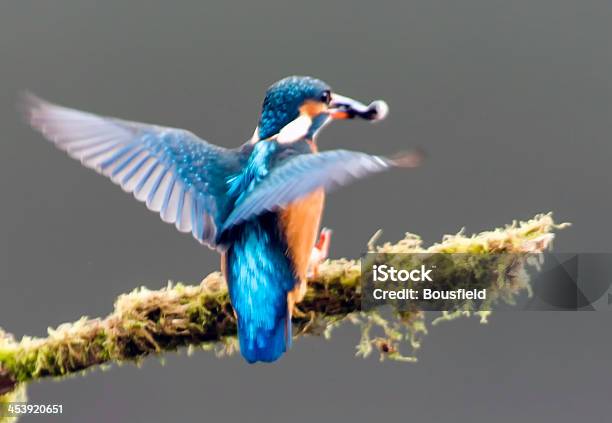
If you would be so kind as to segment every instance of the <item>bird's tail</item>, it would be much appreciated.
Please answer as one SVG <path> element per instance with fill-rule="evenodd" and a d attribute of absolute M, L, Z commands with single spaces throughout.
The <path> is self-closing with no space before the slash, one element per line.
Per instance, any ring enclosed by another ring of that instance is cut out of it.
<path fill-rule="evenodd" d="M 288 308 L 287 294 L 295 287 L 295 275 L 290 263 L 285 254 L 287 247 L 278 239 L 273 238 L 274 232 L 268 228 L 274 228 L 278 225 L 275 220 L 268 222 L 269 216 L 264 216 L 255 221 L 249 222 L 233 230 L 231 243 L 226 255 L 225 271 L 232 304 L 237 316 L 238 324 L 238 334 L 241 352 L 245 359 L 251 363 L 259 361 L 270 362 L 277 360 L 288 348 L 291 341 L 291 314 Z"/>
<path fill-rule="evenodd" d="M 241 322 L 239 319 L 238 328 L 238 335 L 241 353 L 245 359 L 250 363 L 254 363 L 259 361 L 266 362 L 272 362 L 278 359 L 287 350 L 291 341 L 290 326 L 289 327 L 290 317 L 288 312 L 277 320 L 271 329 L 259 328 L 255 328 L 248 322 Z"/>

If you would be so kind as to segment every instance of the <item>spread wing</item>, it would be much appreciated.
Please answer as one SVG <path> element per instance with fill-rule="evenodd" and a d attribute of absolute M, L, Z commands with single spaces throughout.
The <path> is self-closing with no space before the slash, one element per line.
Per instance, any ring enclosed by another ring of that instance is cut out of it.
<path fill-rule="evenodd" d="M 215 238 L 226 208 L 225 177 L 238 166 L 237 152 L 209 144 L 188 131 L 131 122 L 96 115 L 52 104 L 27 94 L 23 101 L 23 110 L 30 124 L 58 147 L 86 166 L 106 176 L 125 190 L 134 194 L 135 198 L 146 203 L 149 209 L 159 213 L 163 221 L 174 224 L 180 232 L 190 232 L 200 242 L 215 249 Z"/>
<path fill-rule="evenodd" d="M 393 160 L 383 157 L 370 155 L 365 153 L 340 150 L 336 150 L 315 154 L 301 154 L 288 159 L 270 172 L 245 198 L 236 205 L 223 224 L 223 231 L 241 222 L 245 221 L 266 211 L 275 211 L 319 188 L 329 191 L 371 174 L 383 171 L 395 166 L 410 166 L 417 165 L 416 160 L 413 165 L 407 156 L 398 160 Z"/>

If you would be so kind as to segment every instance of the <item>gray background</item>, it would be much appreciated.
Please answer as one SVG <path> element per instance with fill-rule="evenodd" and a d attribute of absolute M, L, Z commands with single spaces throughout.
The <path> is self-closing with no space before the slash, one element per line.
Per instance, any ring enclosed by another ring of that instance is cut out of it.
<path fill-rule="evenodd" d="M 322 148 L 348 148 L 386 154 L 421 144 L 430 155 L 425 167 L 413 172 L 391 172 L 359 183 L 330 196 L 323 223 L 335 230 L 331 255 L 356 257 L 376 228 L 384 228 L 386 240 L 398 239 L 404 231 L 418 232 L 430 243 L 465 226 L 470 233 L 553 209 L 558 219 L 575 223 L 557 238 L 556 251 L 610 251 L 608 230 L 612 207 L 609 196 L 612 123 L 612 9 L 607 1 L 567 1 L 427 0 L 396 2 L 264 1 L 237 3 L 142 1 L 3 1 L 0 7 L 0 205 L 0 325 L 17 334 L 45 335 L 45 328 L 87 314 L 94 317 L 107 314 L 116 296 L 141 284 L 159 288 L 167 279 L 195 281 L 217 267 L 217 256 L 166 224 L 108 181 L 61 154 L 21 123 L 13 108 L 18 91 L 27 88 L 51 100 L 105 114 L 187 128 L 216 143 L 233 147 L 251 135 L 266 86 L 287 74 L 312 74 L 328 81 L 339 92 L 364 100 L 386 98 L 392 110 L 388 120 L 379 125 L 344 121 L 325 131 L 319 141 Z M 150 358 L 140 370 L 130 364 L 60 382 L 46 381 L 30 386 L 32 403 L 64 403 L 65 414 L 57 421 L 90 422 L 227 421 L 455 421 L 538 422 L 609 421 L 612 344 L 607 313 L 512 313 L 495 315 L 487 327 L 471 319 L 436 327 L 426 339 L 416 365 L 353 358 L 359 332 L 350 326 L 339 330 L 331 340 L 301 339 L 277 365 L 248 366 L 238 356 L 221 360 L 208 353 L 169 355 L 165 366 Z"/>

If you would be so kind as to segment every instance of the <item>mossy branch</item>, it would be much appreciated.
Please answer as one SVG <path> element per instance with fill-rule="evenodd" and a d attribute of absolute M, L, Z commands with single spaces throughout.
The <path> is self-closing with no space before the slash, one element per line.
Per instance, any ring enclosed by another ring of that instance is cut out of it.
<path fill-rule="evenodd" d="M 46 338 L 23 337 L 18 343 L 12 336 L 0 331 L 0 403 L 19 393 L 15 388 L 29 381 L 47 377 L 59 377 L 113 362 L 137 361 L 150 354 L 159 354 L 186 346 L 215 350 L 219 354 L 232 353 L 236 348 L 236 324 L 225 283 L 219 272 L 208 275 L 199 285 L 171 284 L 157 291 L 140 288 L 118 298 L 113 312 L 104 319 L 82 319 L 49 330 Z M 321 265 L 317 278 L 310 281 L 308 291 L 293 322 L 296 334 L 327 334 L 340 321 L 348 316 L 351 321 L 360 323 L 364 329 L 357 353 L 366 356 L 376 347 L 386 357 L 410 360 L 415 358 L 402 356 L 397 347 L 400 340 L 407 340 L 414 349 L 419 346 L 419 336 L 426 332 L 424 313 L 417 311 L 401 314 L 396 322 L 389 322 L 375 312 L 361 313 L 360 270 L 359 261 L 340 259 L 327 261 Z M 548 248 L 554 236 L 552 231 L 565 225 L 556 225 L 550 214 L 541 214 L 531 220 L 469 237 L 459 234 L 445 237 L 442 242 L 423 249 L 420 237 L 410 234 L 395 244 L 388 243 L 377 247 L 369 245 L 370 250 L 390 254 L 415 253 L 481 253 L 485 256 L 492 253 L 527 253 L 540 252 Z M 499 298 L 510 297 L 525 286 L 517 277 L 517 283 L 510 285 L 512 292 L 500 292 Z M 372 338 L 369 332 L 374 325 L 382 328 L 384 336 Z M 442 318 L 449 319 L 466 312 L 451 314 L 445 313 Z M 454 277 L 450 268 L 447 284 Z"/>

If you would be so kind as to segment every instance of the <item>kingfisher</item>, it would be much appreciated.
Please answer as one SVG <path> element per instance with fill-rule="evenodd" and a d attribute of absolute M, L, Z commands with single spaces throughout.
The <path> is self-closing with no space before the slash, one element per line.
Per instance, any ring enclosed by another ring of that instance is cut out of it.
<path fill-rule="evenodd" d="M 319 131 L 331 121 L 358 118 L 376 122 L 387 116 L 388 106 L 380 99 L 367 105 L 333 92 L 328 84 L 312 77 L 290 76 L 271 85 L 266 93 L 258 123 L 252 137 L 240 147 L 229 149 L 214 145 L 186 130 L 128 121 L 94 114 L 53 104 L 30 94 L 23 96 L 22 109 L 28 122 L 60 149 L 86 166 L 109 178 L 181 232 L 190 233 L 200 243 L 221 253 L 221 268 L 227 282 L 230 298 L 237 320 L 238 336 L 241 353 L 248 363 L 276 361 L 291 344 L 291 318 L 296 305 L 304 298 L 309 274 L 316 273 L 320 262 L 326 258 L 331 234 L 330 230 L 319 230 L 326 192 L 359 178 L 397 166 L 410 167 L 418 165 L 418 154 L 408 153 L 392 159 L 354 151 L 338 150 L 319 152 L 316 141 Z"/>

